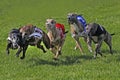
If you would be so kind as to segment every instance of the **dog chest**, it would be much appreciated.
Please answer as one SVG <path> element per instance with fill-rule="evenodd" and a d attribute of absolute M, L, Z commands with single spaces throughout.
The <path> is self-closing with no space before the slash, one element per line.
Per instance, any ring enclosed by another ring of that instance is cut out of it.
<path fill-rule="evenodd" d="M 79 29 L 77 25 L 75 23 L 71 25 L 72 28 L 78 33 L 79 33 Z"/>

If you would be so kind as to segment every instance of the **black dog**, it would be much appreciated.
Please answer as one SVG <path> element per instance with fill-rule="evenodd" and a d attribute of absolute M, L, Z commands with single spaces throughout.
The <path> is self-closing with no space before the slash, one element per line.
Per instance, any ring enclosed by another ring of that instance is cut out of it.
<path fill-rule="evenodd" d="M 26 40 L 22 38 L 22 34 L 20 33 L 20 29 L 12 29 L 9 34 L 8 36 L 8 40 L 7 38 L 8 42 L 6 50 L 6 53 L 9 54 L 10 53 L 9 49 L 11 48 L 12 49 L 18 49 L 17 53 L 16 54 L 17 57 L 19 57 L 20 52 L 23 51 L 23 53 L 22 57 L 19 58 L 24 59 L 25 58 L 25 54 L 28 47 L 28 45 L 34 46 L 38 46 L 36 47 L 42 49 L 44 53 L 46 52 L 43 46 L 41 45 L 40 44 L 42 40 L 48 50 L 50 47 L 50 41 L 47 35 L 44 31 L 41 30 L 41 33 L 38 33 L 38 31 L 36 35 L 35 33 L 37 32 L 33 32 L 33 33 L 29 35 L 28 39 Z"/>
<path fill-rule="evenodd" d="M 16 54 L 16 55 L 18 58 L 20 51 L 21 53 L 22 49 L 24 54 L 28 46 L 28 44 L 23 44 L 23 41 L 21 40 L 23 40 L 21 35 L 19 31 L 19 29 L 12 29 L 9 34 L 7 39 L 8 41 L 7 45 L 6 52 L 8 55 L 10 53 L 9 49 L 18 49 L 17 53 Z M 21 60 L 23 57 L 22 55 Z"/>

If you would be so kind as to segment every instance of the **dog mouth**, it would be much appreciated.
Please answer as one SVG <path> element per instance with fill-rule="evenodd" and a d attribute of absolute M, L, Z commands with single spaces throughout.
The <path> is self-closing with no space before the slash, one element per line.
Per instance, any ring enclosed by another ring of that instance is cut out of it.
<path fill-rule="evenodd" d="M 68 23 L 71 24 L 77 23 L 76 19 L 69 17 L 68 18 Z"/>
<path fill-rule="evenodd" d="M 18 44 L 14 44 L 14 42 L 12 45 L 12 49 L 17 49 L 18 48 Z"/>
<path fill-rule="evenodd" d="M 17 47 L 19 46 L 13 46 L 12 49 L 14 49 L 14 50 L 19 48 Z"/>
<path fill-rule="evenodd" d="M 68 23 L 73 24 L 74 22 L 72 20 L 68 19 Z"/>

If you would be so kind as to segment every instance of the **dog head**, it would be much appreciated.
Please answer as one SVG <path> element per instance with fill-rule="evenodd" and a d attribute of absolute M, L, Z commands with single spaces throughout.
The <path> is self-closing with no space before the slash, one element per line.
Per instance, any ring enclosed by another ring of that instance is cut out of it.
<path fill-rule="evenodd" d="M 36 27 L 31 24 L 28 25 L 24 26 L 20 28 L 20 33 L 22 34 L 22 38 L 26 40 L 26 37 L 27 39 L 29 35 L 34 32 L 34 27 Z"/>
<path fill-rule="evenodd" d="M 9 41 L 12 45 L 12 49 L 17 49 L 19 45 L 21 35 L 20 34 L 18 29 L 13 29 L 9 34 L 8 39 L 7 37 L 8 43 Z"/>
<path fill-rule="evenodd" d="M 70 24 L 77 23 L 77 16 L 79 16 L 75 13 L 70 13 L 67 15 L 68 23 Z"/>
<path fill-rule="evenodd" d="M 52 19 L 47 19 L 45 24 L 46 24 L 47 31 L 48 30 L 53 30 L 51 29 L 55 28 L 56 21 Z"/>

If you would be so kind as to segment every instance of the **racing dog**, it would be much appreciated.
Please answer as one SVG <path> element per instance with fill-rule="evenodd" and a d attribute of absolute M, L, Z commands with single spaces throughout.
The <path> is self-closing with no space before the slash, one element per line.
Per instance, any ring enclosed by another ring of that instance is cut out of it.
<path fill-rule="evenodd" d="M 65 34 L 68 32 L 65 32 L 65 29 L 63 24 L 58 23 L 57 24 L 55 20 L 51 19 L 47 19 L 45 25 L 46 23 L 46 26 L 48 33 L 47 33 L 50 40 L 51 48 L 49 49 L 53 52 L 51 53 L 54 53 L 55 56 L 54 57 L 55 60 L 57 60 L 59 55 L 62 54 L 61 49 L 62 51 L 62 47 L 64 43 L 66 36 Z"/>
<path fill-rule="evenodd" d="M 49 38 L 45 32 L 38 28 L 34 26 L 31 26 L 27 25 L 27 26 L 22 27 L 19 29 L 17 29 L 13 31 L 13 30 L 9 33 L 8 40 L 8 44 L 6 50 L 9 55 L 9 48 L 16 49 L 18 48 L 18 52 L 17 50 L 16 56 L 19 57 L 20 52 L 23 51 L 23 53 L 22 57 L 19 58 L 23 59 L 25 58 L 25 54 L 28 47 L 28 45 L 35 46 L 37 46 L 37 48 L 42 49 L 44 53 L 46 52 L 44 48 L 40 43 L 43 41 L 43 42 L 48 50 L 50 47 L 50 42 Z M 29 31 L 25 33 L 26 35 L 27 36 L 23 36 L 22 31 L 24 32 L 26 30 L 27 31 Z M 31 30 L 32 31 L 34 32 L 29 32 Z M 24 28 L 26 29 L 23 29 Z"/>
<path fill-rule="evenodd" d="M 18 52 L 21 52 L 23 48 L 23 53 L 25 53 L 25 48 L 28 47 L 23 45 L 22 37 L 19 31 L 19 29 L 12 29 L 8 35 L 7 41 L 8 41 L 7 45 L 6 52 L 8 55 L 10 53 L 9 49 L 14 49 L 12 50 L 18 49 L 17 53 L 16 54 L 16 55 L 20 53 Z M 26 43 L 26 45 L 27 45 L 27 44 Z"/>
<path fill-rule="evenodd" d="M 75 13 L 69 13 L 67 18 L 68 20 L 68 24 L 70 25 L 71 33 L 72 36 L 76 42 L 76 44 L 75 49 L 79 48 L 82 54 L 85 52 L 83 50 L 81 44 L 79 40 L 79 37 L 83 37 L 85 42 L 88 43 L 87 41 L 87 37 L 86 36 L 82 36 L 82 35 L 86 30 L 85 29 L 86 25 L 87 25 L 85 20 L 82 16 Z M 90 52 L 92 52 L 91 45 L 88 44 L 88 48 Z"/>
<path fill-rule="evenodd" d="M 110 36 L 115 34 L 110 34 L 106 31 L 104 27 L 96 23 L 89 23 L 86 27 L 86 34 L 88 35 L 88 39 L 87 39 L 90 44 L 91 44 L 91 40 L 92 41 L 95 43 L 95 47 L 94 58 L 96 58 L 97 54 L 100 54 L 102 57 L 102 54 L 100 50 L 103 40 L 109 47 L 111 55 L 112 54 L 113 54 L 112 48 L 112 44 L 111 39 L 112 41 L 112 36 Z"/>
<path fill-rule="evenodd" d="M 22 34 L 22 37 L 23 41 L 26 41 L 22 43 L 24 43 L 29 41 L 30 46 L 31 45 L 35 45 L 33 46 L 37 45 L 37 47 L 42 49 L 44 53 L 45 52 L 46 52 L 43 47 L 42 45 L 39 45 L 42 40 L 48 50 L 50 47 L 50 40 L 46 33 L 44 31 L 37 27 L 31 24 L 27 24 L 29 25 L 26 25 L 22 27 L 19 29 L 21 34 Z M 35 42 L 30 40 L 34 39 L 33 40 L 35 39 Z"/>

